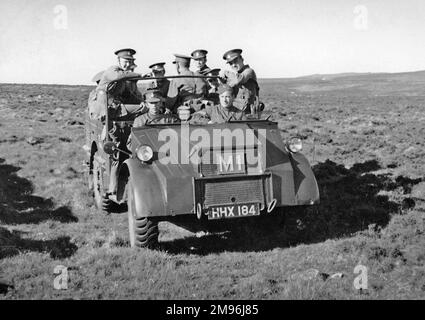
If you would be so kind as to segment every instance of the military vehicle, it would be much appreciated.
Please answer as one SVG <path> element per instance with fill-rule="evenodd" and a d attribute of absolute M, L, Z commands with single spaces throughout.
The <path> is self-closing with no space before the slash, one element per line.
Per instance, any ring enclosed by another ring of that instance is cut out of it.
<path fill-rule="evenodd" d="M 114 122 L 131 127 L 133 119 L 112 119 L 107 115 L 107 97 L 104 101 L 105 117 L 93 117 L 87 111 L 86 134 L 87 168 L 89 185 L 92 190 L 96 205 L 101 210 L 110 210 L 112 200 L 106 196 L 112 154 L 119 152 L 124 158 L 120 167 L 116 198 L 112 199 L 115 204 L 127 203 L 130 246 L 135 247 L 154 247 L 158 242 L 158 222 L 168 221 L 184 227 L 190 230 L 224 226 L 227 222 L 240 223 L 247 219 L 259 219 L 266 216 L 279 217 L 285 214 L 285 208 L 316 205 L 319 201 L 319 192 L 317 182 L 308 160 L 302 153 L 302 140 L 295 136 L 283 141 L 276 122 L 255 118 L 244 121 L 235 121 L 218 124 L 194 124 L 190 122 L 171 124 L 151 124 L 136 128 L 131 128 L 131 150 L 122 150 L 115 145 L 106 133 Z M 131 77 L 117 81 L 141 81 L 147 79 Z M 139 106 L 126 106 L 126 110 L 137 110 Z"/>

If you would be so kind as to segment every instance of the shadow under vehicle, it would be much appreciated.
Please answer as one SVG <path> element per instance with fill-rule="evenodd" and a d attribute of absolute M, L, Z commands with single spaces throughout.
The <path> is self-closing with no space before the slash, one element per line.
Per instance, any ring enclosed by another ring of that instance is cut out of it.
<path fill-rule="evenodd" d="M 106 118 L 93 118 L 88 113 L 86 124 L 86 144 L 89 184 L 93 191 L 96 205 L 101 209 L 105 209 L 104 203 L 111 165 L 111 154 L 119 151 L 125 158 L 120 167 L 116 199 L 116 204 L 127 204 L 130 242 L 131 247 L 152 247 L 158 243 L 158 222 L 167 221 L 191 230 L 221 230 L 249 220 L 255 224 L 281 222 L 284 216 L 285 208 L 311 206 L 319 203 L 319 191 L 316 179 L 308 161 L 301 151 L 303 142 L 295 136 L 283 142 L 276 122 L 254 118 L 242 121 L 233 121 L 220 124 L 196 124 L 189 122 L 169 124 L 151 124 L 131 129 L 131 150 L 120 150 L 104 133 L 109 131 L 112 124 L 118 122 L 131 127 L 134 119 L 110 119 L 106 111 Z M 116 81 L 139 81 L 147 78 L 133 77 Z M 125 107 L 129 110 L 138 110 L 136 105 Z"/>

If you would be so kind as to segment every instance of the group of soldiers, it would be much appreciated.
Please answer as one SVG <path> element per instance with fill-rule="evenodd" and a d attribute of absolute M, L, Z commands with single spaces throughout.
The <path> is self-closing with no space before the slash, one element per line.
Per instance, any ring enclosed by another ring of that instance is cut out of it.
<path fill-rule="evenodd" d="M 241 49 L 232 49 L 223 54 L 223 59 L 230 65 L 231 70 L 212 69 L 207 66 L 207 50 L 199 49 L 192 52 L 190 56 L 181 54 L 174 54 L 175 58 L 173 62 L 180 77 L 170 80 L 165 77 L 164 62 L 155 63 L 149 66 L 152 71 L 144 75 L 134 72 L 136 66 L 134 56 L 137 52 L 133 49 L 128 48 L 115 51 L 119 63 L 99 73 L 92 80 L 98 84 L 96 88 L 89 96 L 89 112 L 91 117 L 105 118 L 107 111 L 111 124 L 109 134 L 112 139 L 120 149 L 128 149 L 129 142 L 130 127 L 117 125 L 113 120 L 122 119 L 134 120 L 133 127 L 137 127 L 152 123 L 194 122 L 199 121 L 206 123 L 220 123 L 232 120 L 242 120 L 251 115 L 258 115 L 264 106 L 259 100 L 259 88 L 255 71 L 248 65 L 244 63 Z M 120 159 L 123 154 L 119 153 L 113 160 L 111 170 L 111 179 L 109 189 L 110 194 L 115 194 L 119 164 L 124 159 Z M 152 78 L 145 87 L 144 94 L 139 89 L 136 81 L 130 81 L 126 80 L 114 82 L 129 77 L 135 77 Z M 196 71 L 189 70 L 192 59 L 195 65 Z M 136 111 L 133 106 L 138 106 Z"/>

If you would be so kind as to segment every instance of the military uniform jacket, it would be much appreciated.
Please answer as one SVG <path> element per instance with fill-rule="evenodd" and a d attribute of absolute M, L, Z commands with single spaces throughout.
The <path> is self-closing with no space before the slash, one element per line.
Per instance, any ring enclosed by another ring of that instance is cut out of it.
<path fill-rule="evenodd" d="M 203 98 L 206 94 L 207 88 L 207 84 L 203 79 L 199 78 L 176 78 L 171 81 L 167 96 L 166 106 L 172 111 L 186 101 L 193 99 L 199 98 Z M 191 71 L 186 69 L 181 71 L 179 75 L 188 75 L 192 76 L 197 74 Z"/>
<path fill-rule="evenodd" d="M 244 113 L 236 107 L 232 106 L 228 108 L 225 108 L 220 105 L 211 105 L 213 106 L 208 106 L 203 110 L 200 111 L 205 114 L 210 120 L 213 123 L 224 123 L 233 120 L 245 120 L 246 118 Z"/>
<path fill-rule="evenodd" d="M 234 93 L 236 97 L 234 103 L 238 108 L 246 112 L 250 112 L 251 106 L 255 101 L 258 96 L 259 92 L 259 87 L 257 82 L 257 78 L 254 70 L 247 65 L 245 65 L 240 71 L 236 73 L 230 72 L 225 72 L 225 76 L 227 77 L 227 84 L 234 89 Z"/>
<path fill-rule="evenodd" d="M 109 97 L 107 98 L 112 98 L 118 100 L 123 103 L 140 103 L 142 100 L 142 96 L 137 87 L 136 82 L 132 81 L 128 81 L 124 82 L 118 83 L 111 88 Z M 139 74 L 129 71 L 125 71 L 118 66 L 112 66 L 104 72 L 98 85 L 97 90 L 101 90 L 106 91 L 107 88 L 110 82 L 124 78 L 130 76 L 139 76 Z"/>

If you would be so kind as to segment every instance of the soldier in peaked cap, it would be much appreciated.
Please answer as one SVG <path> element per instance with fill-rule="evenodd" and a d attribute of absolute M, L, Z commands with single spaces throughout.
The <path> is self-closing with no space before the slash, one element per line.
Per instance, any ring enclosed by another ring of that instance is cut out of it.
<path fill-rule="evenodd" d="M 177 117 L 173 115 L 169 114 L 163 114 L 161 110 L 160 104 L 161 100 L 153 95 L 147 97 L 145 102 L 148 110 L 148 112 L 143 114 L 139 116 L 135 119 L 133 124 L 133 128 L 141 127 L 150 124 L 167 124 L 174 123 L 179 121 Z M 131 150 L 131 136 L 132 135 L 128 136 L 126 146 L 128 150 Z"/>
<path fill-rule="evenodd" d="M 219 102 L 219 98 L 218 89 L 220 85 L 220 84 L 217 78 L 208 78 L 206 79 L 208 86 L 208 90 L 207 94 L 206 99 L 213 102 L 213 104 L 218 104 Z M 207 76 L 219 76 L 220 69 L 216 68 L 217 69 L 209 69 L 209 68 L 204 71 L 204 75 Z"/>
<path fill-rule="evenodd" d="M 160 99 L 160 103 L 159 104 L 161 111 L 161 113 L 167 113 L 165 114 L 171 113 L 165 106 L 166 96 L 166 94 L 164 98 L 163 94 L 163 90 L 162 92 L 161 89 L 156 87 L 151 87 L 153 88 L 147 88 L 147 89 L 144 95 L 145 99 L 145 101 L 152 97 Z"/>
<path fill-rule="evenodd" d="M 157 90 L 160 94 L 161 99 L 164 102 L 167 97 L 168 89 L 169 91 L 170 82 L 168 79 L 164 78 L 165 79 L 158 80 L 154 80 L 149 84 L 149 88 Z M 159 62 L 161 63 L 156 63 L 149 66 L 149 67 L 152 71 L 151 72 L 151 76 L 156 77 L 164 77 L 165 75 L 165 67 L 164 69 L 165 62 Z"/>
<path fill-rule="evenodd" d="M 128 114 L 124 104 L 141 104 L 140 112 L 147 112 L 147 109 L 142 105 L 143 97 L 141 93 L 138 89 L 135 81 L 122 81 L 113 85 L 108 92 L 108 115 L 111 122 L 108 126 L 110 128 L 109 135 L 118 148 L 126 151 L 126 144 L 130 131 L 130 127 L 120 125 L 113 120 L 115 118 L 129 115 Z M 140 76 L 140 74 L 132 72 L 136 66 L 134 55 L 136 51 L 130 48 L 126 48 L 115 51 L 115 55 L 117 56 L 118 64 L 110 67 L 103 74 L 97 89 L 99 94 L 103 94 L 105 101 L 106 99 L 105 93 L 109 84 L 113 81 L 132 76 Z M 124 153 L 119 152 L 113 155 L 111 165 L 109 189 L 109 194 L 113 197 L 116 192 L 118 178 L 118 174 L 120 165 L 127 157 Z"/>
<path fill-rule="evenodd" d="M 148 112 L 141 115 L 136 118 L 133 124 L 133 127 L 138 127 L 143 126 L 147 124 L 167 124 L 177 122 L 178 120 L 174 115 L 168 114 L 163 114 L 161 110 L 161 105 L 160 107 L 161 100 L 155 96 L 151 96 L 146 99 L 147 109 L 148 107 Z"/>
<path fill-rule="evenodd" d="M 127 49 L 122 49 L 115 51 L 115 55 L 117 55 L 118 65 L 112 66 L 105 71 L 102 76 L 99 85 L 99 89 L 106 91 L 107 86 L 111 82 L 125 77 L 132 76 L 139 76 L 139 74 L 132 71 L 137 66 L 133 63 L 135 59 L 133 55 L 137 52 L 134 50 L 129 48 Z M 123 103 L 140 103 L 142 100 L 142 96 L 135 86 L 129 84 L 128 82 L 116 84 L 113 88 L 112 87 L 110 92 L 113 99 L 119 100 Z M 121 96 L 126 90 L 127 88 L 127 92 L 126 96 Z M 129 101 L 121 101 L 123 100 L 131 100 Z"/>
<path fill-rule="evenodd" d="M 203 49 L 197 49 L 191 53 L 191 56 L 194 61 L 195 66 L 196 70 L 195 71 L 203 75 L 204 75 L 204 73 L 207 69 L 211 69 L 206 65 L 207 59 L 207 55 L 208 51 Z"/>
<path fill-rule="evenodd" d="M 159 76 L 164 76 L 165 74 L 165 70 L 164 65 L 167 63 L 163 62 L 158 62 L 160 63 L 155 63 L 150 65 L 149 67 L 152 71 L 153 74 Z"/>
<path fill-rule="evenodd" d="M 199 78 L 176 78 L 171 81 L 167 96 L 166 107 L 173 112 L 182 104 L 196 100 L 200 100 L 204 98 L 207 92 L 207 84 L 203 79 Z M 174 64 L 176 65 L 176 69 L 178 74 L 184 76 L 184 75 L 193 76 L 200 75 L 189 70 L 191 57 L 186 55 L 178 54 L 174 54 L 175 58 Z"/>
<path fill-rule="evenodd" d="M 246 113 L 251 113 L 251 109 L 255 109 L 258 102 L 259 88 L 255 71 L 248 65 L 244 65 L 244 60 L 241 55 L 242 51 L 241 49 L 232 49 L 223 54 L 223 58 L 231 67 L 233 71 L 224 71 L 220 73 L 220 75 L 225 83 L 232 87 L 236 96 L 235 101 L 235 105 Z"/>

